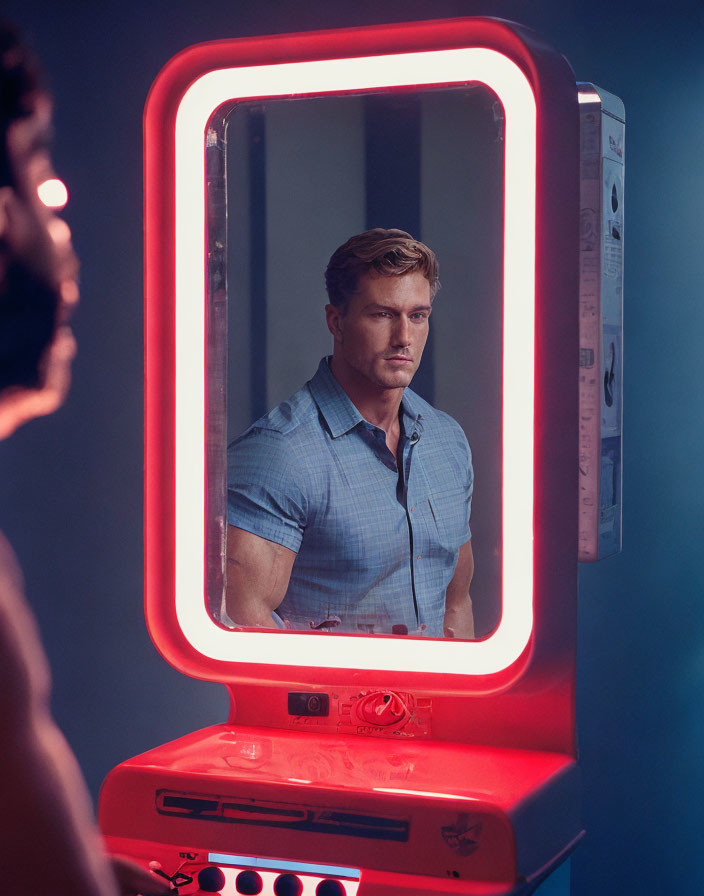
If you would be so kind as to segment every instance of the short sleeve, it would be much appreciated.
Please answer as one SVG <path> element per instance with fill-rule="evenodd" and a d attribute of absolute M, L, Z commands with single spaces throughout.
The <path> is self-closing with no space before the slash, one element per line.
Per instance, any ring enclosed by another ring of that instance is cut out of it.
<path fill-rule="evenodd" d="M 468 534 L 463 539 L 463 543 L 471 538 L 470 520 L 474 478 L 471 450 L 463 428 L 454 419 L 446 417 L 452 427 L 449 436 L 452 446 L 451 456 L 457 484 L 461 483 L 464 501 L 465 521 L 464 531 Z"/>
<path fill-rule="evenodd" d="M 306 525 L 308 503 L 305 491 L 305 475 L 295 456 L 292 446 L 285 435 L 275 431 L 252 427 L 228 447 L 228 524 L 244 530 L 298 552 Z"/>
<path fill-rule="evenodd" d="M 471 539 L 471 529 L 470 524 L 474 477 L 472 459 L 471 449 L 463 431 L 462 436 L 466 452 L 466 479 L 467 483 L 466 487 L 468 504 L 467 509 L 467 517 L 469 536 Z"/>

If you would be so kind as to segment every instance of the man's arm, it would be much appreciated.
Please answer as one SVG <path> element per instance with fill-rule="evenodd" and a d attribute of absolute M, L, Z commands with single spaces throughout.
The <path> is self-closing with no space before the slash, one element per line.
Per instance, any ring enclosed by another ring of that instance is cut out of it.
<path fill-rule="evenodd" d="M 296 553 L 288 548 L 228 524 L 227 536 L 226 609 L 229 618 L 238 625 L 250 626 L 275 627 L 271 613 L 281 604 L 287 590 Z"/>
<path fill-rule="evenodd" d="M 60 896 L 118 896 L 118 887 L 93 820 L 88 793 L 74 756 L 52 717 L 49 708 L 50 675 L 35 622 L 24 599 L 22 579 L 14 554 L 0 534 L 0 772 L 0 792 L 2 796 L 2 814 L 0 818 L 0 865 L 2 869 L 1 893 L 22 893 L 36 888 Z M 123 889 L 123 893 L 165 894 L 170 888 L 150 873 L 122 862 L 131 871 L 130 884 Z"/>
<path fill-rule="evenodd" d="M 452 579 L 446 591 L 446 597 L 444 623 L 444 632 L 446 637 L 453 637 L 461 639 L 472 639 L 474 635 L 474 626 L 472 606 L 469 590 L 474 570 L 474 564 L 471 537 L 460 549 L 457 565 Z"/>

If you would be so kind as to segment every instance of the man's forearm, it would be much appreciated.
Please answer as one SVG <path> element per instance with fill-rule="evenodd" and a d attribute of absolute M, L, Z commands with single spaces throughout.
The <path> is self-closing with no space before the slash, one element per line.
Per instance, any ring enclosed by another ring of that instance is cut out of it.
<path fill-rule="evenodd" d="M 444 629 L 446 637 L 452 637 L 460 639 L 470 639 L 474 638 L 474 624 L 471 600 L 468 593 L 460 599 L 447 604 L 444 619 Z"/>
<path fill-rule="evenodd" d="M 49 881 L 48 890 L 59 896 L 118 896 L 118 887 L 101 846 L 98 831 L 92 819 L 88 794 L 72 753 L 53 721 L 42 712 L 32 714 L 28 729 L 19 734 L 13 744 L 2 744 L 3 765 L 3 811 L 11 823 L 3 833 L 0 855 L 3 860 L 3 892 L 20 893 L 27 889 L 28 873 L 41 873 Z"/>

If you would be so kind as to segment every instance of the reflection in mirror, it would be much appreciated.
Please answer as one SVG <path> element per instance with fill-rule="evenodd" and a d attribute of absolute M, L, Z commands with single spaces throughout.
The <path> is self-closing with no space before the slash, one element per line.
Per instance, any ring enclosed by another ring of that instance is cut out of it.
<path fill-rule="evenodd" d="M 324 271 L 334 250 L 352 235 L 375 227 L 404 229 L 429 246 L 438 258 L 442 287 L 434 302 L 427 344 L 409 389 L 459 423 L 471 446 L 474 475 L 471 528 L 475 570 L 471 588 L 474 638 L 487 636 L 498 623 L 501 612 L 501 419 L 502 408 L 503 110 L 494 93 L 481 84 L 461 87 L 241 103 L 216 111 L 207 134 L 208 208 L 208 594 L 212 616 L 223 625 L 232 625 L 224 599 L 228 569 L 225 560 L 228 527 L 230 534 L 230 578 L 250 575 L 248 593 L 269 595 L 264 612 L 274 609 L 296 629 L 330 631 L 443 636 L 436 616 L 421 632 L 422 597 L 414 591 L 433 587 L 414 580 L 424 574 L 419 542 L 431 552 L 448 537 L 453 509 L 446 496 L 463 488 L 457 444 L 410 467 L 407 489 L 426 499 L 406 515 L 403 488 L 393 486 L 405 528 L 405 549 L 395 562 L 380 561 L 377 579 L 370 572 L 378 555 L 394 541 L 393 526 L 373 509 L 370 519 L 360 519 L 359 507 L 372 508 L 378 488 L 358 460 L 344 458 L 341 475 L 350 490 L 348 496 L 326 494 L 336 513 L 326 516 L 327 549 L 336 551 L 348 583 L 358 579 L 380 596 L 386 576 L 406 577 L 406 588 L 393 584 L 395 607 L 376 597 L 376 610 L 347 624 L 339 589 L 316 576 L 317 610 L 304 615 L 287 612 L 286 584 L 293 564 L 303 561 L 299 538 L 314 533 L 308 494 L 301 484 L 300 465 L 322 470 L 323 460 L 300 440 L 287 441 L 285 477 L 279 459 L 272 473 L 276 445 L 253 441 L 258 468 L 254 472 L 240 437 L 252 423 L 296 393 L 315 376 L 321 358 L 333 353 L 333 338 L 326 323 Z M 231 523 L 237 502 L 288 501 L 280 515 L 299 531 L 290 539 L 268 540 L 227 526 L 225 444 L 231 442 L 229 483 L 246 479 L 246 496 L 234 499 Z M 274 476 L 286 481 L 285 494 L 275 496 L 254 480 Z M 418 404 L 405 401 L 408 453 Z M 378 450 L 379 470 L 393 476 L 394 457 Z M 418 531 L 412 553 L 407 518 Z M 361 425 L 373 453 L 376 434 Z M 346 516 L 345 502 L 355 505 Z"/>

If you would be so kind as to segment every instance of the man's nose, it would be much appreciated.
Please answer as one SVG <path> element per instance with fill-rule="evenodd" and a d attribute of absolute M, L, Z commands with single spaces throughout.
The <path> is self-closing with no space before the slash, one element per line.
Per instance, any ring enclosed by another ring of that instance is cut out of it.
<path fill-rule="evenodd" d="M 396 320 L 393 335 L 394 346 L 406 346 L 410 344 L 410 327 L 408 319 L 403 315 L 399 315 Z"/>

